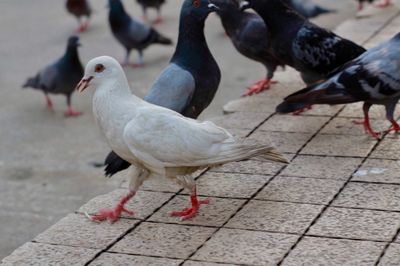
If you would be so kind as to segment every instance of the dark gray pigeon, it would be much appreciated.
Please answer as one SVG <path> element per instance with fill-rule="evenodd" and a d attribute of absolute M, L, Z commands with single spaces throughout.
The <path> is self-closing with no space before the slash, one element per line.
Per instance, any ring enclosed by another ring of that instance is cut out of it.
<path fill-rule="evenodd" d="M 313 18 L 323 14 L 335 12 L 334 10 L 327 9 L 318 5 L 312 0 L 283 0 L 289 5 L 300 14 L 305 17 L 308 18 Z"/>
<path fill-rule="evenodd" d="M 263 19 L 268 26 L 270 41 L 270 51 L 280 62 L 293 67 L 300 72 L 302 78 L 306 84 L 310 85 L 325 78 L 330 72 L 348 61 L 357 57 L 366 50 L 362 47 L 310 22 L 281 1 L 282 0 L 248 0 L 243 3 L 242 9 L 249 8 L 253 8 Z"/>
<path fill-rule="evenodd" d="M 148 102 L 168 108 L 180 113 L 186 117 L 197 118 L 200 114 L 211 102 L 218 88 L 220 82 L 221 76 L 220 70 L 207 45 L 204 33 L 204 23 L 209 13 L 214 11 L 218 8 L 207 0 L 184 0 L 181 10 L 178 41 L 175 52 L 167 67 L 161 73 L 147 94 L 144 99 Z M 106 166 L 105 171 L 106 176 L 111 176 L 118 172 L 127 168 L 131 165 L 113 152 L 111 152 L 107 157 L 105 161 Z"/>
<path fill-rule="evenodd" d="M 78 21 L 79 25 L 79 26 L 76 31 L 79 32 L 83 32 L 88 28 L 89 24 L 90 17 L 92 12 L 89 2 L 86 0 L 67 0 L 66 3 L 66 7 L 67 11 L 76 17 Z M 87 18 L 85 19 L 82 18 Z"/>
<path fill-rule="evenodd" d="M 126 12 L 121 1 L 119 0 L 109 0 L 109 23 L 113 34 L 118 41 L 123 45 L 126 50 L 126 56 L 124 62 L 121 64 L 124 66 L 129 65 L 129 57 L 132 49 L 136 49 L 139 54 L 139 63 L 132 66 L 143 66 L 143 52 L 150 44 L 157 44 L 170 45 L 173 43 L 170 39 L 163 36 L 149 26 L 129 16 Z"/>
<path fill-rule="evenodd" d="M 390 40 L 376 47 L 369 50 L 357 58 L 347 63 L 331 73 L 326 80 L 306 88 L 286 97 L 283 103 L 277 106 L 277 111 L 281 113 L 288 113 L 302 108 L 307 105 L 314 104 L 342 104 L 363 101 L 364 120 L 363 123 L 365 130 L 375 138 L 379 138 L 379 135 L 371 129 L 368 113 L 369 109 L 374 104 L 384 105 L 386 109 L 386 116 L 393 126 L 389 131 L 400 132 L 400 127 L 392 116 L 400 96 L 400 33 Z"/>
<path fill-rule="evenodd" d="M 144 21 L 148 21 L 147 9 L 150 8 L 155 8 L 157 11 L 157 17 L 155 21 L 154 22 L 155 24 L 163 22 L 162 21 L 161 11 L 161 7 L 165 2 L 165 0 L 135 0 L 141 5 L 143 12 L 143 17 Z"/>
<path fill-rule="evenodd" d="M 84 70 L 79 58 L 78 51 L 79 39 L 76 35 L 69 38 L 65 54 L 55 62 L 41 70 L 35 77 L 29 78 L 23 86 L 24 88 L 29 87 L 43 91 L 45 95 L 48 109 L 52 110 L 53 104 L 48 94 L 62 94 L 66 95 L 68 108 L 64 115 L 69 116 L 79 116 L 81 113 L 74 110 L 71 105 L 71 96 L 76 86 L 84 74 Z"/>
<path fill-rule="evenodd" d="M 243 96 L 248 96 L 254 93 L 259 93 L 264 90 L 268 89 L 273 82 L 272 79 L 275 71 L 278 66 L 284 66 L 284 64 L 280 62 L 269 52 L 268 48 L 270 44 L 267 27 L 262 18 L 256 14 L 248 12 L 242 12 L 239 6 L 239 2 L 235 0 L 215 0 L 214 2 L 220 9 L 216 11 L 221 20 L 223 26 L 227 34 L 230 38 L 235 48 L 243 55 L 264 65 L 267 71 L 266 78 L 259 81 L 249 87 Z"/>

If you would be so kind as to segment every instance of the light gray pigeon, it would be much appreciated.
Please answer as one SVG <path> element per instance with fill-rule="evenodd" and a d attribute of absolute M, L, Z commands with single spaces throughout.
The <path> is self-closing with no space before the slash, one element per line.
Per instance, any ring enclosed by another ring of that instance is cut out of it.
<path fill-rule="evenodd" d="M 111 148 L 125 160 L 131 163 L 129 193 L 112 209 L 106 209 L 91 217 L 91 220 L 116 222 L 123 211 L 127 211 L 124 206 L 137 192 L 142 183 L 149 178 L 170 178 L 191 192 L 191 207 L 171 213 L 172 216 L 178 216 L 185 220 L 197 215 L 200 205 L 209 202 L 197 198 L 195 181 L 191 175 L 195 171 L 231 162 L 246 160 L 250 158 L 257 157 L 267 160 L 287 163 L 286 159 L 272 147 L 265 144 L 247 143 L 232 136 L 229 132 L 209 121 L 200 121 L 185 117 L 175 111 L 146 102 L 132 94 L 122 68 L 116 60 L 107 56 L 102 56 L 90 60 L 85 69 L 85 75 L 77 87 L 80 92 L 90 87 L 95 90 L 93 98 L 93 113 L 99 127 Z"/>
<path fill-rule="evenodd" d="M 71 97 L 75 87 L 82 77 L 83 75 L 83 67 L 80 61 L 78 53 L 79 39 L 77 36 L 73 36 L 68 39 L 67 48 L 65 54 L 58 60 L 40 71 L 35 77 L 29 78 L 23 86 L 24 88 L 29 87 L 43 91 L 45 95 L 48 109 L 53 110 L 53 104 L 48 94 L 64 94 L 67 98 L 68 109 L 65 113 L 66 116 L 79 116 L 81 113 L 74 110 L 71 105 Z"/>

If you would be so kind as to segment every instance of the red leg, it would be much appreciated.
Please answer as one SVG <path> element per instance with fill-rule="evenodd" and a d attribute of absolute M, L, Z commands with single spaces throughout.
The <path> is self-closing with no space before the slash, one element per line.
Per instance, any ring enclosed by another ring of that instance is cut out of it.
<path fill-rule="evenodd" d="M 377 6 L 381 8 L 387 7 L 391 5 L 391 1 L 389 0 L 382 0 Z"/>
<path fill-rule="evenodd" d="M 358 11 L 362 10 L 363 8 L 363 3 L 361 2 L 359 2 L 358 7 Z"/>
<path fill-rule="evenodd" d="M 249 96 L 253 94 L 257 94 L 265 90 L 267 90 L 269 89 L 271 84 L 276 84 L 277 82 L 278 81 L 273 81 L 270 79 L 264 79 L 257 82 L 248 88 L 246 92 L 242 95 L 245 96 Z"/>
<path fill-rule="evenodd" d="M 398 133 L 400 130 L 400 125 L 393 119 L 391 119 L 390 122 L 392 123 L 392 127 L 389 129 L 385 131 L 385 133 L 389 133 L 395 131 L 393 132 Z"/>
<path fill-rule="evenodd" d="M 118 203 L 114 208 L 110 209 L 104 209 L 100 210 L 96 215 L 90 216 L 86 214 L 89 218 L 90 220 L 94 221 L 99 222 L 107 220 L 111 223 L 113 223 L 117 221 L 120 217 L 120 215 L 124 212 L 128 213 L 129 215 L 133 215 L 134 213 L 133 212 L 126 209 L 125 209 L 124 205 L 135 195 L 135 192 L 129 192 L 127 195 L 120 199 Z"/>
<path fill-rule="evenodd" d="M 67 117 L 75 117 L 80 115 L 83 113 L 74 110 L 71 106 L 68 106 L 67 112 L 66 110 L 64 113 L 64 115 Z"/>
<path fill-rule="evenodd" d="M 53 104 L 49 96 L 47 95 L 45 95 L 46 100 L 46 104 L 49 111 L 53 111 Z"/>
<path fill-rule="evenodd" d="M 297 110 L 293 112 L 293 115 L 299 115 L 307 111 L 312 109 L 312 105 L 309 105 L 305 107 Z"/>
<path fill-rule="evenodd" d="M 361 122 L 357 121 L 353 121 L 353 123 L 358 124 L 362 124 L 366 133 L 369 134 L 376 139 L 380 139 L 379 134 L 378 132 L 374 132 L 371 127 L 369 117 L 369 109 L 371 106 L 371 104 L 365 103 L 364 102 L 363 108 L 364 116 L 364 120 Z"/>
<path fill-rule="evenodd" d="M 209 203 L 209 201 L 208 199 L 202 200 L 198 200 L 196 191 L 196 187 L 195 187 L 192 192 L 190 197 L 192 206 L 188 208 L 186 208 L 181 211 L 174 211 L 169 215 L 174 216 L 181 217 L 181 220 L 186 220 L 194 217 L 197 215 L 200 205 Z"/>
<path fill-rule="evenodd" d="M 154 26 L 156 24 L 160 24 L 163 20 L 161 16 L 157 16 L 156 20 L 153 21 Z"/>

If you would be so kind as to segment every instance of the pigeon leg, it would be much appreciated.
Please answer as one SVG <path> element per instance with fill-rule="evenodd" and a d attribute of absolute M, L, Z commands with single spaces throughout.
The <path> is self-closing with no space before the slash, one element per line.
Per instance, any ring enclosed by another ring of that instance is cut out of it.
<path fill-rule="evenodd" d="M 138 63 L 133 65 L 133 67 L 142 67 L 144 64 L 143 56 L 143 52 L 142 50 L 138 50 Z"/>
<path fill-rule="evenodd" d="M 307 111 L 312 109 L 312 105 L 309 105 L 305 107 L 297 110 L 293 112 L 293 115 L 299 115 Z"/>
<path fill-rule="evenodd" d="M 53 105 L 52 101 L 48 95 L 46 93 L 45 95 L 46 101 L 46 105 L 48 109 L 48 110 L 52 112 L 53 110 Z"/>
<path fill-rule="evenodd" d="M 364 3 L 360 2 L 358 4 L 358 11 L 361 11 L 363 8 L 363 4 Z"/>
<path fill-rule="evenodd" d="M 271 84 L 276 84 L 277 82 L 270 79 L 265 79 L 258 81 L 248 88 L 244 94 L 242 95 L 245 96 L 249 96 L 253 94 L 257 94 L 265 90 L 267 90 L 269 89 Z"/>
<path fill-rule="evenodd" d="M 147 8 L 146 7 L 142 7 L 143 14 L 142 18 L 143 22 L 148 22 Z"/>
<path fill-rule="evenodd" d="M 90 220 L 94 221 L 99 222 L 107 220 L 112 223 L 116 222 L 120 217 L 123 212 L 127 213 L 130 215 L 134 215 L 134 212 L 130 211 L 125 208 L 126 203 L 134 196 L 141 185 L 145 179 L 149 176 L 149 172 L 147 170 L 139 168 L 132 166 L 130 169 L 129 174 L 131 178 L 129 186 L 129 192 L 126 196 L 122 197 L 118 203 L 114 208 L 110 209 L 104 209 L 100 210 L 96 215 L 91 216 L 87 214 L 86 215 Z"/>
<path fill-rule="evenodd" d="M 387 7 L 391 5 L 391 1 L 389 0 L 383 0 L 376 6 L 382 8 L 383 8 Z"/>
<path fill-rule="evenodd" d="M 67 111 L 64 112 L 64 115 L 68 117 L 74 117 L 78 116 L 82 114 L 81 112 L 75 111 L 71 105 L 71 97 L 69 94 L 67 97 L 67 107 L 68 105 Z"/>
<path fill-rule="evenodd" d="M 376 139 L 379 139 L 379 133 L 373 131 L 370 124 L 369 115 L 369 110 L 372 105 L 372 104 L 365 102 L 364 101 L 363 108 L 364 118 L 363 122 L 353 121 L 354 124 L 362 124 L 366 133 L 369 134 Z"/>
<path fill-rule="evenodd" d="M 86 214 L 90 220 L 97 222 L 99 222 L 107 220 L 111 223 L 113 223 L 117 221 L 120 217 L 120 215 L 124 212 L 128 213 L 129 215 L 133 215 L 134 213 L 133 212 L 128 210 L 124 207 L 127 202 L 136 194 L 135 191 L 130 191 L 126 196 L 122 197 L 118 203 L 114 208 L 110 209 L 104 209 L 100 210 L 96 215 L 90 216 Z"/>
<path fill-rule="evenodd" d="M 197 215 L 200 205 L 209 203 L 209 201 L 208 199 L 202 200 L 198 200 L 197 196 L 196 187 L 195 185 L 190 196 L 192 206 L 188 208 L 186 208 L 181 211 L 174 211 L 170 213 L 171 216 L 176 217 L 181 217 L 181 220 L 186 220 L 194 217 Z"/>
<path fill-rule="evenodd" d="M 121 66 L 125 67 L 128 66 L 129 66 L 129 62 L 130 52 L 132 52 L 128 49 L 127 48 L 126 55 L 123 62 L 120 62 Z"/>
<path fill-rule="evenodd" d="M 157 17 L 155 21 L 154 20 L 153 24 L 159 24 L 161 23 L 163 19 L 162 19 L 160 7 L 158 7 L 157 10 Z"/>
<path fill-rule="evenodd" d="M 392 103 L 390 103 L 386 105 L 385 104 L 386 112 L 386 118 L 391 122 L 392 126 L 391 128 L 383 132 L 385 133 L 389 133 L 394 131 L 396 133 L 400 131 L 400 126 L 393 117 L 393 114 L 395 110 L 396 106 L 396 102 Z"/>
<path fill-rule="evenodd" d="M 80 16 L 78 19 L 78 23 L 79 25 L 77 29 L 76 30 L 77 33 L 81 33 L 85 31 L 85 27 L 83 21 L 82 23 L 82 19 Z"/>

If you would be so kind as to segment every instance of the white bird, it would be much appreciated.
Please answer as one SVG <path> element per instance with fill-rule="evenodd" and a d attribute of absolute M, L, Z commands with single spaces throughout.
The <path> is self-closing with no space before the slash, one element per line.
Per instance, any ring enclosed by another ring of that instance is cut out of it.
<path fill-rule="evenodd" d="M 287 163 L 286 159 L 273 148 L 266 145 L 248 144 L 236 139 L 224 129 L 208 121 L 203 122 L 188 118 L 174 111 L 148 103 L 132 94 L 122 68 L 116 60 L 106 55 L 92 59 L 85 68 L 85 75 L 76 88 L 81 92 L 90 86 L 96 89 L 93 98 L 93 113 L 99 127 L 110 147 L 122 158 L 132 164 L 129 175 L 130 175 L 129 193 L 112 209 L 106 209 L 89 218 L 95 221 L 106 221 L 115 222 L 122 212 L 133 213 L 124 208 L 125 203 L 134 196 L 141 184 L 148 178 L 152 176 L 159 176 L 174 179 L 181 185 L 191 191 L 191 207 L 171 214 L 186 219 L 193 217 L 197 214 L 200 205 L 209 202 L 197 200 L 195 180 L 189 175 L 198 170 L 231 162 L 244 160 L 257 156 L 264 159 Z"/>

